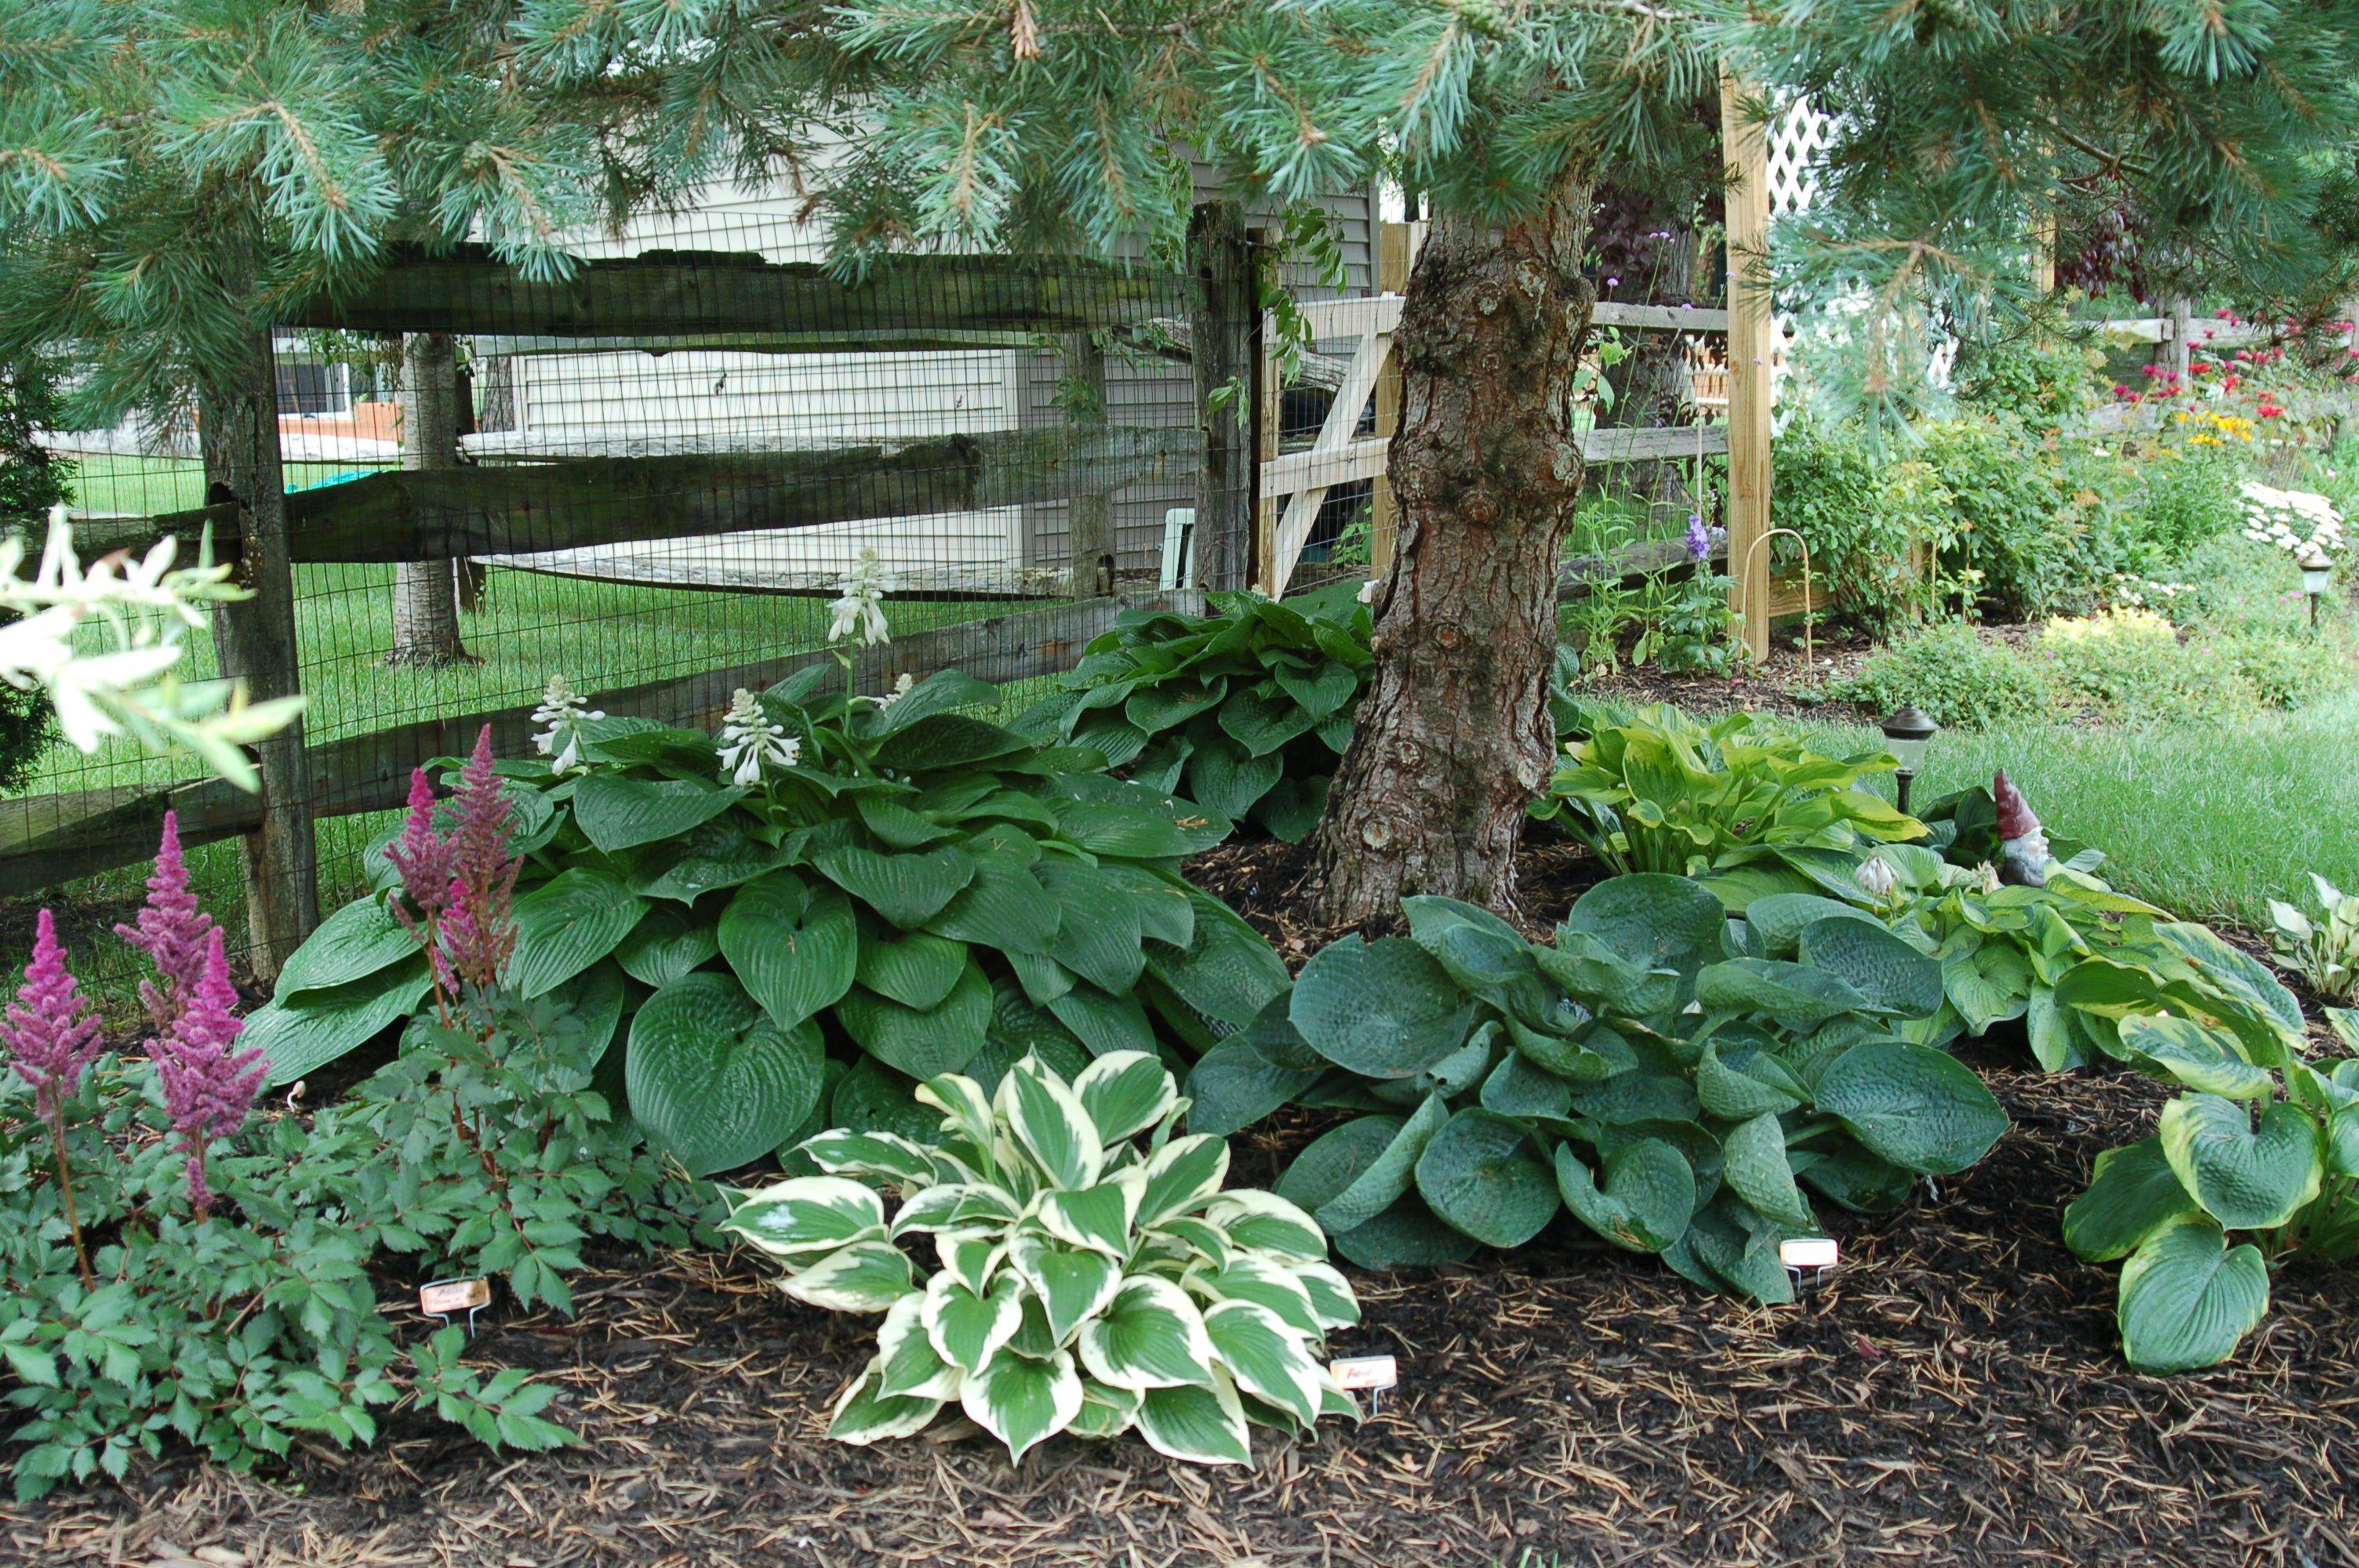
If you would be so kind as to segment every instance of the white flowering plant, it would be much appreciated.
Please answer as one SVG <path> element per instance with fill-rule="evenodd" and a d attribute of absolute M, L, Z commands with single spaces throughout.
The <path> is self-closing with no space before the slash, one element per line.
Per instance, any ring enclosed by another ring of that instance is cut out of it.
<path fill-rule="evenodd" d="M 2246 480 L 2241 486 L 2245 518 L 2245 537 L 2277 548 L 2307 564 L 2313 559 L 2332 565 L 2348 547 L 2344 517 L 2329 498 L 2314 492 L 2286 491 Z"/>
<path fill-rule="evenodd" d="M 542 727 L 534 738 L 537 752 L 550 759 L 551 774 L 560 777 L 586 768 L 582 751 L 582 726 L 587 722 L 604 719 L 604 711 L 590 708 L 586 701 L 573 691 L 561 673 L 550 676 L 541 704 L 532 712 L 532 722 Z"/>
<path fill-rule="evenodd" d="M 203 548 L 194 567 L 175 568 L 178 542 L 167 536 L 136 559 L 125 553 L 106 556 L 84 568 L 76 553 L 65 506 L 52 507 L 40 559 L 29 579 L 19 574 L 28 547 L 20 535 L 0 535 L 0 609 L 15 616 L 0 627 L 0 681 L 48 696 L 66 742 L 87 754 L 110 737 L 127 734 L 154 752 L 192 752 L 220 776 L 245 791 L 258 788 L 258 775 L 242 749 L 292 723 L 304 706 L 300 696 L 251 703 L 241 681 L 182 682 L 174 671 L 187 650 L 186 633 L 206 628 L 208 607 L 250 597 L 229 581 L 231 568 L 211 563 Z"/>

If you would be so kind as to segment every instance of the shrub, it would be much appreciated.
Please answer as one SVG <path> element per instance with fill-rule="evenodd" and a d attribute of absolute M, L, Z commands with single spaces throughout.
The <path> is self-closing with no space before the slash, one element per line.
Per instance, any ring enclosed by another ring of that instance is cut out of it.
<path fill-rule="evenodd" d="M 1944 549 L 1944 561 L 1970 581 L 2009 619 L 2037 618 L 2086 604 L 2116 565 L 2099 557 L 2068 503 L 2060 461 L 2012 414 L 1934 422 L 1922 429 L 1922 457 L 1952 499 L 1956 529 L 1952 543 Z"/>
<path fill-rule="evenodd" d="M 1837 608 L 1878 629 L 1927 611 L 1930 589 L 1919 551 L 1946 549 L 1952 541 L 1955 503 L 1932 464 L 1897 453 L 1877 458 L 1854 427 L 1799 419 L 1777 438 L 1777 523 L 1799 532 L 1809 544 L 1814 581 L 1824 587 Z M 1799 569 L 1799 551 L 1794 558 L 1778 557 L 1785 569 Z"/>
<path fill-rule="evenodd" d="M 1669 706 L 1657 706 L 1617 726 L 1593 707 L 1582 710 L 1581 732 L 1530 816 L 1560 826 L 1618 872 L 1656 871 L 1681 875 L 1724 863 L 1744 851 L 1767 848 L 1847 848 L 1862 838 L 1887 841 L 1918 836 L 1922 826 L 1856 784 L 1869 773 L 1891 771 L 1895 762 L 1881 749 L 1840 760 L 1814 753 L 1798 737 L 1771 733 L 1754 736 L 1754 716 L 1732 713 L 1705 727 Z"/>
<path fill-rule="evenodd" d="M 1324 1333 L 1359 1321 L 1352 1289 L 1326 1261 L 1325 1235 L 1297 1207 L 1263 1191 L 1223 1191 L 1229 1151 L 1215 1136 L 1171 1136 L 1189 1103 L 1153 1056 L 1120 1051 L 1096 1058 L 1070 1082 L 1029 1056 L 1004 1074 L 995 1094 L 958 1075 L 929 1079 L 919 1098 L 942 1114 L 939 1140 L 929 1148 L 888 1133 L 822 1132 L 798 1152 L 822 1172 L 741 1194 L 726 1227 L 786 1265 L 785 1293 L 825 1309 L 883 1314 L 875 1356 L 836 1403 L 829 1435 L 857 1444 L 917 1433 L 952 1400 L 1016 1457 L 1062 1430 L 1103 1439 L 1134 1428 L 1158 1452 L 1196 1464 L 1250 1463 L 1248 1422 L 1307 1433 L 1323 1414 L 1359 1415 L 1354 1400 L 1330 1380 L 1320 1360 Z M 930 1275 L 897 1241 L 928 1236 L 940 1269 Z"/>
<path fill-rule="evenodd" d="M 1351 935 L 1317 954 L 1268 1018 L 1198 1065 L 1190 1087 L 1219 1096 L 1228 1122 L 1254 1109 L 1244 1088 L 1367 1111 L 1307 1147 L 1280 1178 L 1277 1192 L 1311 1212 L 1343 1256 L 1372 1269 L 1462 1260 L 1478 1244 L 1514 1249 L 1538 1235 L 1562 1206 L 1614 1245 L 1658 1255 L 1691 1282 L 1768 1302 L 1791 1299 L 1777 1242 L 1818 1227 L 1805 1186 L 1845 1207 L 1883 1212 L 1901 1202 L 1917 1173 L 1960 1171 L 1981 1158 L 2006 1127 L 2004 1112 L 1973 1073 L 1940 1053 L 1897 1039 L 1892 1025 L 1940 1005 L 1939 967 L 1872 923 L 1837 917 L 1806 932 L 1804 962 L 1768 960 L 1736 946 L 1720 901 L 1694 881 L 1647 873 L 1611 880 L 1583 893 L 1549 946 L 1532 946 L 1493 914 L 1441 898 L 1404 900 L 1411 935 L 1368 943 Z"/>
<path fill-rule="evenodd" d="M 591 714 L 560 689 L 544 708 L 543 757 L 494 764 L 485 741 L 466 770 L 468 792 L 502 791 L 525 864 L 515 897 L 515 951 L 496 966 L 513 989 L 622 1021 L 600 1079 L 663 1151 L 700 1176 L 745 1164 L 825 1126 L 929 1131 L 934 1119 L 910 1098 L 918 1080 L 957 1070 L 994 1085 L 1010 1063 L 1032 1054 L 1068 1072 L 1108 1050 L 1199 1050 L 1249 1021 L 1285 983 L 1284 968 L 1251 926 L 1179 877 L 1179 860 L 1226 838 L 1227 819 L 1146 785 L 1104 777 L 1091 749 L 1049 749 L 959 709 L 996 700 L 996 688 L 947 671 L 886 702 L 821 692 L 817 667 L 734 703 L 720 735 Z M 282 1082 L 345 1054 L 422 1005 L 433 979 L 407 929 L 432 925 L 446 948 L 457 934 L 438 907 L 442 882 L 403 849 L 410 835 L 431 836 L 432 794 L 422 773 L 414 784 L 410 825 L 370 849 L 373 892 L 332 916 L 291 957 L 253 1028 Z"/>
<path fill-rule="evenodd" d="M 1905 634 L 1870 655 L 1854 676 L 1831 685 L 1830 695 L 1886 713 L 1911 702 L 1939 722 L 1951 727 L 1984 727 L 2037 715 L 2045 709 L 2045 694 L 2033 666 L 2006 646 L 1984 641 L 1971 627 L 1944 622 Z"/>
<path fill-rule="evenodd" d="M 1063 690 L 1016 720 L 1018 731 L 1097 749 L 1111 766 L 1158 792 L 1176 792 L 1227 817 L 1253 821 L 1279 839 L 1299 840 L 1317 824 L 1334 766 L 1351 739 L 1353 712 L 1371 665 L 1369 609 L 1353 597 L 1358 586 L 1347 582 L 1277 604 L 1253 594 L 1209 594 L 1217 613 L 1199 618 L 1170 612 L 1125 611 L 1114 630 L 1092 642 L 1078 667 L 1059 679 Z"/>
<path fill-rule="evenodd" d="M 2144 455 L 2134 466 L 2138 487 L 2120 514 L 2128 562 L 2143 571 L 2167 570 L 2181 564 L 2203 546 L 2237 531 L 2245 519 L 2238 485 L 2249 465 L 2242 449 L 2221 446 L 2166 447 Z"/>
<path fill-rule="evenodd" d="M 2099 390 L 2095 373 L 2104 355 L 2085 345 L 2043 334 L 1962 345 L 1953 376 L 1961 401 L 1983 412 L 2015 416 L 2033 428 L 2052 428 L 2096 406 Z"/>

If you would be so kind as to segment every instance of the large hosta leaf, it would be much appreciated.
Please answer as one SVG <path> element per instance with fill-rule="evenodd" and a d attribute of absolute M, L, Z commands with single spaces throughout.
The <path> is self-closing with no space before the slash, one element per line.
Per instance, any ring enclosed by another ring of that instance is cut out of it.
<path fill-rule="evenodd" d="M 1799 950 L 1803 962 L 1840 978 L 1878 1007 L 1903 1017 L 1925 1018 L 1939 1011 L 1945 997 L 1940 965 L 1885 928 L 1848 914 L 1819 921 L 1801 933 Z"/>
<path fill-rule="evenodd" d="M 793 871 L 778 871 L 764 876 L 737 891 L 719 922 L 719 945 L 739 979 L 781 1027 L 793 1028 L 843 997 L 853 985 L 857 965 L 858 928 L 851 904 L 839 891 L 825 888 L 816 892 Z"/>
<path fill-rule="evenodd" d="M 847 1033 L 870 1054 L 919 1080 L 963 1069 L 984 1046 L 992 1013 L 992 987 L 980 968 L 969 960 L 948 995 L 930 1009 L 918 1010 L 854 987 L 837 1001 L 837 1016 Z"/>
<path fill-rule="evenodd" d="M 859 847 L 840 847 L 818 850 L 810 859 L 820 871 L 892 925 L 905 930 L 918 928 L 935 917 L 975 876 L 975 860 L 956 849 L 883 853 Z"/>
<path fill-rule="evenodd" d="M 2227 1358 L 2266 1314 L 2268 1296 L 2268 1271 L 2257 1249 L 2249 1244 L 2229 1247 L 2222 1227 L 2201 1215 L 2177 1218 L 2147 1238 L 2123 1267 L 2117 1312 L 2126 1359 L 2147 1372 L 2170 1372 L 2215 1365 Z"/>
<path fill-rule="evenodd" d="M 2148 1137 L 2130 1145 L 2099 1153 L 2089 1189 L 2065 1208 L 2062 1224 L 2063 1239 L 2077 1255 L 2093 1261 L 2110 1261 L 2127 1255 L 2169 1223 L 2199 1211 L 2199 1206 L 2169 1162 L 2158 1137 Z"/>
<path fill-rule="evenodd" d="M 695 779 L 639 780 L 612 773 L 593 771 L 579 779 L 572 800 L 574 820 L 592 843 L 608 854 L 660 840 L 674 839 L 720 815 L 747 793 L 740 787 L 724 788 Z"/>
<path fill-rule="evenodd" d="M 2208 1214 L 2230 1229 L 2258 1229 L 2280 1225 L 2318 1195 L 2324 1169 L 2318 1125 L 2306 1110 L 2281 1101 L 2264 1108 L 2256 1131 L 2248 1107 L 2213 1094 L 2184 1094 L 2163 1108 L 2158 1132 L 2170 1167 Z"/>
<path fill-rule="evenodd" d="M 1554 1178 L 1538 1145 L 1519 1125 L 1485 1110 L 1461 1110 L 1435 1132 L 1416 1162 L 1417 1188 L 1437 1216 L 1478 1241 L 1506 1249 L 1522 1245 L 1543 1229 L 1560 1205 Z"/>
<path fill-rule="evenodd" d="M 1724 1161 L 1723 1177 L 1725 1185 L 1762 1216 L 1786 1226 L 1799 1227 L 1813 1224 L 1812 1213 L 1796 1184 L 1784 1131 L 1776 1115 L 1759 1115 L 1727 1131 L 1721 1139 Z"/>
<path fill-rule="evenodd" d="M 1469 1018 L 1464 999 L 1445 970 L 1416 943 L 1399 936 L 1366 943 L 1353 934 L 1316 953 L 1297 979 L 1288 1017 L 1304 1040 L 1328 1060 L 1362 1076 L 1382 1078 L 1406 1077 L 1431 1067 L 1462 1045 Z"/>
<path fill-rule="evenodd" d="M 1690 878 L 1658 873 L 1616 876 L 1588 890 L 1575 902 L 1564 923 L 1567 928 L 1593 935 L 1622 957 L 1647 968 L 1669 968 L 1689 976 L 1725 955 L 1726 911 L 1719 899 Z"/>
<path fill-rule="evenodd" d="M 719 934 L 712 920 L 661 903 L 647 910 L 637 925 L 617 947 L 614 956 L 626 974 L 650 988 L 659 989 L 713 957 L 720 952 Z"/>
<path fill-rule="evenodd" d="M 1242 1403 L 1232 1385 L 1223 1377 L 1207 1386 L 1156 1388 L 1145 1392 L 1135 1418 L 1136 1428 L 1153 1448 L 1171 1457 L 1193 1464 L 1251 1464 L 1250 1439 Z"/>
<path fill-rule="evenodd" d="M 882 1393 L 883 1369 L 879 1357 L 849 1387 L 834 1407 L 826 1435 L 832 1440 L 864 1446 L 878 1442 L 908 1437 L 922 1430 L 942 1409 L 945 1399 Z"/>
<path fill-rule="evenodd" d="M 1316 1422 L 1321 1402 L 1321 1376 L 1301 1336 L 1267 1306 L 1246 1300 L 1225 1300 L 1211 1305 L 1202 1313 L 1205 1328 L 1214 1350 L 1240 1389 L 1291 1414 L 1306 1427 Z"/>
<path fill-rule="evenodd" d="M 1611 1241 L 1636 1250 L 1658 1253 L 1676 1242 L 1684 1233 L 1696 1206 L 1698 1194 L 1693 1172 L 1686 1158 L 1669 1142 L 1648 1137 L 1628 1143 L 1604 1161 L 1602 1184 L 1571 1143 L 1559 1145 L 1554 1157 L 1560 1198 L 1578 1218 Z"/>
<path fill-rule="evenodd" d="M 254 1011 L 237 1040 L 238 1049 L 262 1049 L 269 1064 L 268 1082 L 274 1086 L 290 1083 L 363 1045 L 389 1026 L 413 1014 L 431 986 L 426 957 L 419 953 L 408 960 L 332 989 L 306 991 Z"/>
<path fill-rule="evenodd" d="M 1867 1011 L 1874 1004 L 1839 976 L 1802 965 L 1778 960 L 1743 958 L 1723 961 L 1703 968 L 1697 977 L 1696 999 L 1707 1011 L 1767 1015 L 1795 1028 L 1808 1028 L 1846 1013 Z"/>
<path fill-rule="evenodd" d="M 643 896 L 691 903 L 707 892 L 743 884 L 780 866 L 788 857 L 785 850 L 754 835 L 752 819 L 743 813 L 730 813 L 707 822 L 679 838 L 647 845 L 630 858 L 628 874 L 633 889 Z"/>
<path fill-rule="evenodd" d="M 1221 902 L 1192 888 L 1188 891 L 1189 935 L 1182 948 L 1161 946 L 1149 950 L 1148 968 L 1180 1000 L 1200 1016 L 1232 1029 L 1245 1029 L 1272 1000 L 1288 991 L 1288 979 L 1285 966 L 1261 935 Z"/>
<path fill-rule="evenodd" d="M 969 950 L 964 944 L 925 932 L 887 934 L 881 929 L 862 931 L 855 972 L 857 984 L 905 1006 L 923 1011 L 940 1004 L 970 967 Z"/>
<path fill-rule="evenodd" d="M 1288 1174 L 1305 1169 L 1301 1183 L 1332 1184 L 1341 1176 L 1343 1184 L 1310 1207 L 1317 1222 L 1331 1233 L 1353 1229 L 1376 1217 L 1408 1192 L 1417 1176 L 1418 1165 L 1431 1141 L 1451 1118 L 1442 1095 L 1430 1095 L 1405 1122 L 1386 1117 L 1363 1118 L 1330 1133 L 1304 1151 Z M 1282 1180 L 1279 1195 L 1301 1203 Z M 1332 1175 L 1321 1173 L 1331 1159 L 1338 1167 Z"/>
<path fill-rule="evenodd" d="M 1155 1276 L 1135 1275 L 1125 1280 L 1103 1312 L 1082 1328 L 1077 1344 L 1082 1364 L 1093 1378 L 1111 1386 L 1142 1390 L 1187 1385 L 1209 1387 L 1213 1382 L 1212 1345 L 1196 1303 L 1176 1284 Z"/>
<path fill-rule="evenodd" d="M 929 929 L 944 936 L 1012 952 L 1046 956 L 1057 937 L 1060 907 L 1031 872 L 1007 856 L 994 855 L 980 859 L 971 881 L 929 924 Z"/>
<path fill-rule="evenodd" d="M 873 1187 L 842 1176 L 823 1175 L 786 1179 L 750 1193 L 733 1212 L 722 1229 L 737 1234 L 766 1252 L 787 1259 L 815 1257 L 859 1241 L 885 1235 L 885 1206 Z"/>
<path fill-rule="evenodd" d="M 371 896 L 354 901 L 325 918 L 288 959 L 277 979 L 274 997 L 281 1001 L 302 992 L 335 989 L 372 976 L 421 952 L 419 938 L 396 918 L 382 897 Z"/>
<path fill-rule="evenodd" d="M 963 1379 L 961 1390 L 962 1407 L 971 1420 L 1005 1444 L 1012 1459 L 1018 1459 L 1032 1446 L 1066 1427 L 1082 1408 L 1082 1383 L 1070 1353 L 1059 1349 L 1044 1360 L 1009 1352 L 995 1356 L 983 1370 Z"/>
<path fill-rule="evenodd" d="M 2191 1089 L 2238 1100 L 2267 1099 L 2275 1092 L 2275 1075 L 2245 1059 L 2234 1034 L 2190 1019 L 2136 1013 L 2120 1021 L 2119 1041 L 2135 1064 Z"/>
<path fill-rule="evenodd" d="M 1870 1039 L 1850 1048 L 1820 1076 L 1814 1094 L 1818 1109 L 1838 1117 L 1870 1151 L 1911 1171 L 1943 1175 L 1962 1170 L 1980 1161 L 2007 1128 L 2005 1110 L 1973 1072 L 1941 1051 L 1889 1039 Z"/>
<path fill-rule="evenodd" d="M 821 1044 L 815 1024 L 783 1031 L 734 979 L 701 970 L 683 977 L 643 1002 L 632 1023 L 626 1073 L 632 1111 L 653 1142 L 695 1175 L 708 1175 L 742 1165 L 776 1149 L 810 1114 L 823 1087 Z"/>
<path fill-rule="evenodd" d="M 519 899 L 513 907 L 517 944 L 506 975 L 509 982 L 526 998 L 541 996 L 614 951 L 638 925 L 647 907 L 617 875 L 600 868 L 578 865 Z"/>
<path fill-rule="evenodd" d="M 1404 1196 L 1385 1212 L 1352 1230 L 1336 1234 L 1332 1239 L 1338 1254 L 1361 1268 L 1378 1271 L 1437 1268 L 1464 1261 L 1478 1247 L 1474 1238 L 1437 1217 L 1419 1196 Z"/>

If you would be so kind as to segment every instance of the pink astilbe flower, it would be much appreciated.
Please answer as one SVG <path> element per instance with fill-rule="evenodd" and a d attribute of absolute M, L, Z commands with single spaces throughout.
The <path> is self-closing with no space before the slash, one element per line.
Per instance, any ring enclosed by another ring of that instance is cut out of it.
<path fill-rule="evenodd" d="M 102 1047 L 100 1021 L 91 1014 L 66 964 L 49 909 L 39 910 L 33 954 L 14 1002 L 0 1018 L 0 1044 L 6 1048 L 16 1073 L 33 1087 L 38 1115 L 44 1121 L 54 1121 L 80 1085 L 81 1076 Z"/>
<path fill-rule="evenodd" d="M 139 981 L 138 991 L 156 1034 L 163 1035 L 187 1006 L 202 975 L 208 936 L 216 929 L 214 922 L 202 912 L 190 888 L 190 878 L 177 828 L 177 813 L 167 811 L 154 870 L 147 881 L 147 898 L 133 925 L 116 925 L 115 934 L 147 955 L 157 976 Z"/>
<path fill-rule="evenodd" d="M 481 731 L 454 804 L 454 827 L 448 842 L 452 862 L 452 879 L 441 924 L 442 946 L 457 979 L 483 989 L 496 985 L 516 945 L 512 894 L 520 865 L 508 853 L 514 811 L 492 762 L 489 725 Z"/>
<path fill-rule="evenodd" d="M 442 838 L 434 824 L 436 799 L 425 769 L 414 767 L 402 834 L 386 849 L 387 860 L 402 877 L 402 890 L 408 903 L 419 919 L 431 920 L 446 905 L 453 868 L 452 847 Z M 409 925 L 409 914 L 397 902 L 396 912 Z"/>
<path fill-rule="evenodd" d="M 192 1206 L 201 1213 L 209 1207 L 212 1197 L 205 1174 L 204 1155 L 211 1140 L 230 1135 L 242 1128 L 268 1070 L 265 1054 L 259 1047 L 235 1052 L 233 1045 L 245 1022 L 234 1013 L 238 999 L 230 980 L 222 935 L 216 930 L 206 950 L 202 973 L 190 1003 L 166 1037 L 147 1043 L 158 1073 L 167 1112 L 181 1138 L 181 1150 L 187 1160 L 188 1191 Z"/>

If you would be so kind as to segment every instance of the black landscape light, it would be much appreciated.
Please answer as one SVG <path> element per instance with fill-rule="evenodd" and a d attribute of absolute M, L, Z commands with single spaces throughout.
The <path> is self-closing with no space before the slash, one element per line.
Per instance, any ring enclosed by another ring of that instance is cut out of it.
<path fill-rule="evenodd" d="M 1910 703 L 1881 721 L 1880 729 L 1898 763 L 1897 772 L 1898 807 L 1904 815 L 1909 812 L 1911 781 L 1921 767 L 1927 748 L 1940 726 Z"/>

